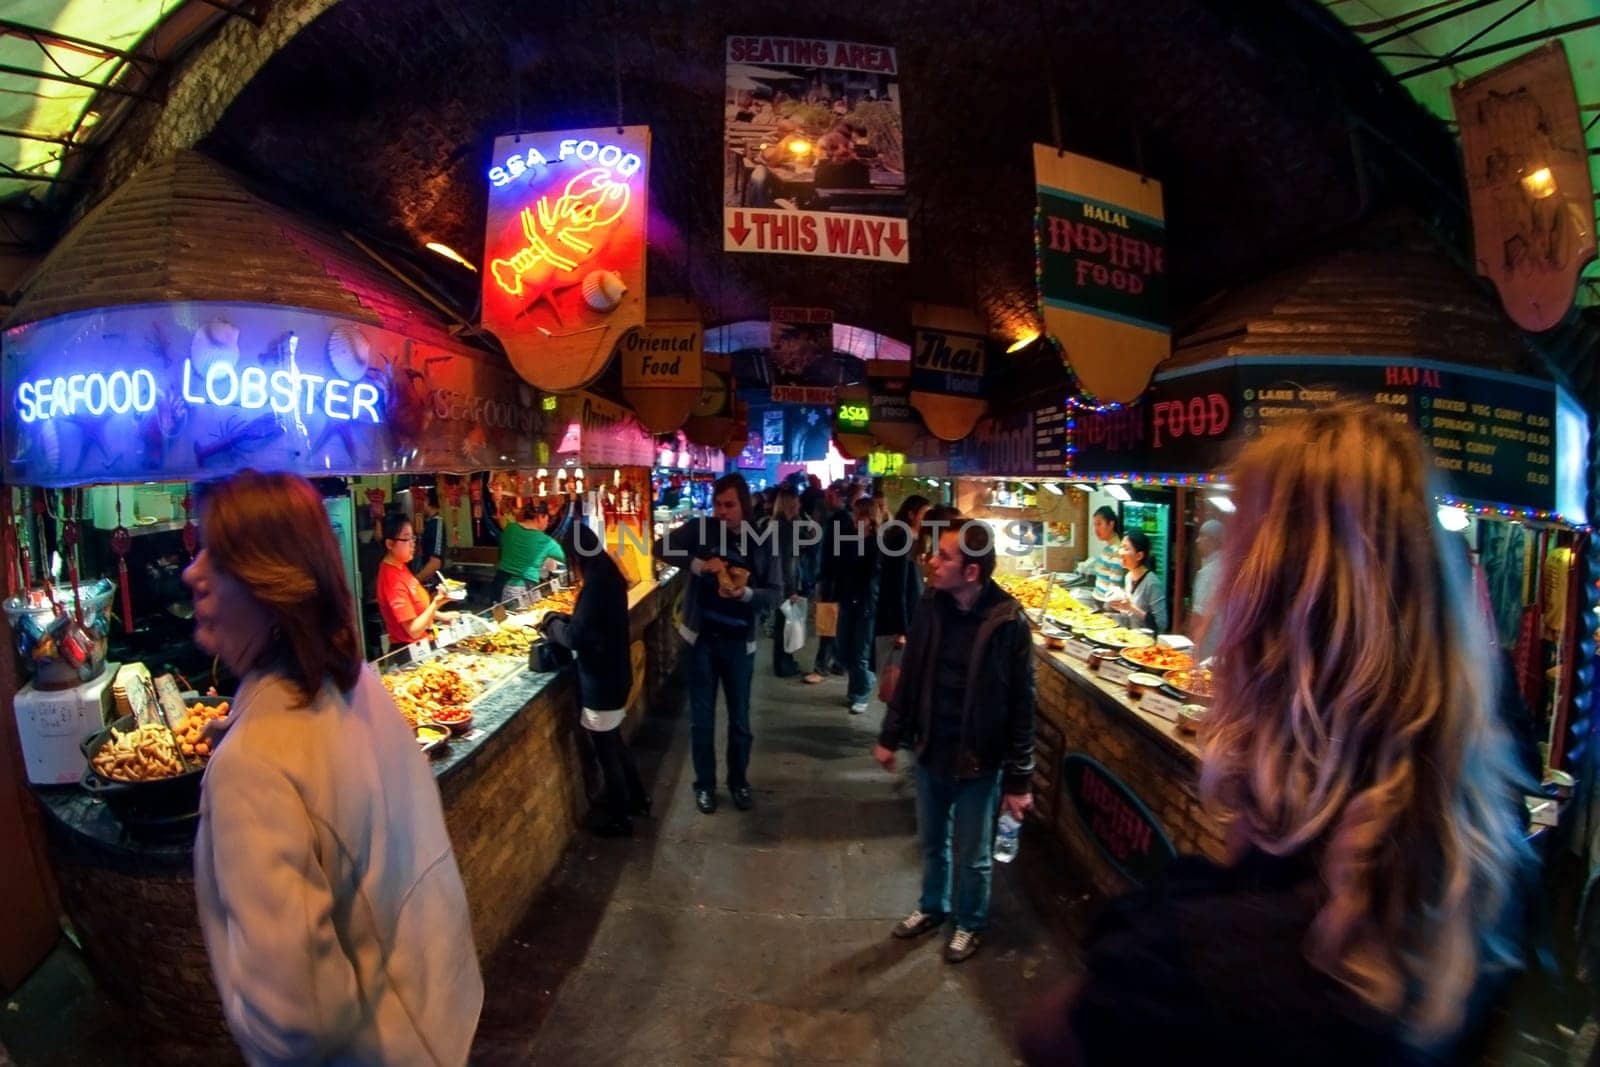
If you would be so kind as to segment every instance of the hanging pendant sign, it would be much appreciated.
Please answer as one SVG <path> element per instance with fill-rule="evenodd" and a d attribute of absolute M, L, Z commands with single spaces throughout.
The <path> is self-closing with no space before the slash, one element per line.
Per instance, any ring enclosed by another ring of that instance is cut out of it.
<path fill-rule="evenodd" d="M 1160 183 L 1129 171 L 1043 145 L 1035 145 L 1040 301 L 1046 331 L 1060 344 L 1066 360 L 1085 392 L 1102 401 L 1130 403 L 1143 393 L 1156 366 L 1170 355 L 1170 328 L 1168 324 L 1165 222 Z"/>
<path fill-rule="evenodd" d="M 866 384 L 854 384 L 839 388 L 837 403 L 834 410 L 834 442 L 840 453 L 850 459 L 864 460 L 875 444 L 869 431 L 871 398 L 869 388 Z"/>
<path fill-rule="evenodd" d="M 700 391 L 683 428 L 690 441 L 720 449 L 734 430 L 731 360 L 727 357 L 707 355 L 703 360 Z"/>
<path fill-rule="evenodd" d="M 983 334 L 983 321 L 975 313 L 965 309 L 918 305 L 912 314 L 915 325 L 910 375 L 910 401 L 934 436 L 945 441 L 957 441 L 967 436 L 987 409 L 983 388 L 988 367 L 987 341 Z"/>
<path fill-rule="evenodd" d="M 869 429 L 872 437 L 877 443 L 894 452 L 908 452 L 918 438 L 926 432 L 919 417 L 910 400 L 910 364 L 904 361 L 874 360 L 868 363 L 869 409 Z"/>
<path fill-rule="evenodd" d="M 651 321 L 624 334 L 615 351 L 620 362 L 623 394 L 638 416 L 640 423 L 653 432 L 662 433 L 678 429 L 692 411 L 702 391 L 703 328 L 697 319 L 670 321 L 652 316 Z"/>
<path fill-rule="evenodd" d="M 588 384 L 602 371 L 622 336 L 645 320 L 645 248 L 650 134 L 647 126 L 633 126 L 497 137 L 488 178 L 489 190 L 482 292 L 482 323 L 500 339 L 519 375 L 548 391 L 568 391 Z"/>
<path fill-rule="evenodd" d="M 1477 270 L 1494 284 L 1509 316 L 1524 329 L 1536 333 L 1559 323 L 1573 303 L 1580 273 L 1596 255 L 1594 204 L 1585 134 L 1568 58 L 1560 38 L 1495 69 L 1452 87 L 1452 100 L 1459 129 L 1471 209 Z"/>

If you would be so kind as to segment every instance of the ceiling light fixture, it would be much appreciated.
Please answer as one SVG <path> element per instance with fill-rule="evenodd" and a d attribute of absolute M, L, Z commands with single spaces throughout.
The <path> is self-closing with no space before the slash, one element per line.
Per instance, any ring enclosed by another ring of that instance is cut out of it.
<path fill-rule="evenodd" d="M 1051 482 L 1043 483 L 1045 489 L 1054 495 L 1059 496 L 1063 495 L 1063 491 L 1057 483 Z"/>
<path fill-rule="evenodd" d="M 429 242 L 424 246 L 429 250 L 442 257 L 458 264 L 476 273 L 477 268 L 448 245 L 438 242 Z"/>
<path fill-rule="evenodd" d="M 1554 195 L 1557 190 L 1557 185 L 1550 167 L 1544 166 L 1522 176 L 1519 181 L 1525 192 L 1534 199 L 1546 199 Z"/>
<path fill-rule="evenodd" d="M 1114 482 L 1104 484 L 1101 488 L 1105 493 L 1120 502 L 1127 502 L 1131 500 L 1131 496 L 1126 487 L 1120 483 Z"/>
<path fill-rule="evenodd" d="M 1228 496 L 1219 494 L 1210 494 L 1207 498 L 1214 507 L 1220 512 L 1227 514 L 1231 514 L 1236 511 L 1236 507 L 1233 501 Z"/>
<path fill-rule="evenodd" d="M 1022 332 L 1009 346 L 1006 351 L 1008 355 L 1019 352 L 1039 339 L 1040 333 L 1036 330 L 1029 329 Z"/>

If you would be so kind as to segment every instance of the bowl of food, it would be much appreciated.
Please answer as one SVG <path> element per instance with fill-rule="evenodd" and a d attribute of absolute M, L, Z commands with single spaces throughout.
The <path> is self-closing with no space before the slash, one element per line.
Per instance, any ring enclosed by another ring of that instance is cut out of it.
<path fill-rule="evenodd" d="M 432 753 L 445 743 L 450 738 L 450 729 L 445 726 L 430 723 L 420 723 L 415 730 L 416 739 L 419 746 L 424 753 Z"/>
<path fill-rule="evenodd" d="M 1147 690 L 1158 688 L 1162 683 L 1162 677 L 1144 672 L 1134 672 L 1128 676 L 1126 684 L 1130 695 L 1136 699 L 1141 696 Z"/>
<path fill-rule="evenodd" d="M 1206 717 L 1208 709 L 1204 705 L 1196 704 L 1185 704 L 1180 707 L 1178 720 L 1176 724 L 1179 731 L 1186 733 L 1196 733 Z"/>
<path fill-rule="evenodd" d="M 455 734 L 460 734 L 469 729 L 473 721 L 473 713 L 469 708 L 458 706 L 448 706 L 435 709 L 430 715 L 430 719 L 433 724 L 445 727 Z"/>
<path fill-rule="evenodd" d="M 138 725 L 133 715 L 124 715 L 110 726 L 87 737 L 80 747 L 88 762 L 80 784 L 85 791 L 105 801 L 124 822 L 133 823 L 165 819 L 198 812 L 204 767 L 197 761 L 184 759 L 175 735 L 164 723 Z"/>

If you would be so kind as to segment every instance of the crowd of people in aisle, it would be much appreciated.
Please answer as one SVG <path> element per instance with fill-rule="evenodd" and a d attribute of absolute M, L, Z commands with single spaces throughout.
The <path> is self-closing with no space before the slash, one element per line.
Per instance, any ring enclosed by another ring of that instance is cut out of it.
<path fill-rule="evenodd" d="M 1433 521 L 1432 468 L 1416 435 L 1366 407 L 1340 406 L 1302 417 L 1246 447 L 1233 468 L 1235 534 L 1201 551 L 1216 651 L 1216 701 L 1200 735 L 1202 798 L 1228 832 L 1229 862 L 1182 857 L 1157 887 L 1111 903 L 1087 942 L 1084 976 L 1030 1008 L 1018 1040 L 1029 1064 L 1150 1062 L 1180 1056 L 1202 1062 L 1417 1063 L 1461 1061 L 1518 965 L 1524 903 L 1515 889 L 1526 866 L 1519 774 L 1497 712 L 1496 663 L 1460 557 Z M 465 1063 L 483 995 L 466 902 L 431 773 L 355 639 L 355 611 L 316 490 L 297 477 L 243 472 L 212 489 L 201 504 L 201 550 L 184 577 L 195 593 L 196 639 L 244 679 L 208 770 L 194 864 L 202 925 L 229 1026 L 250 1062 Z M 1033 802 L 1034 638 L 1020 604 L 995 583 L 996 541 L 988 525 L 911 496 L 893 514 L 911 535 L 902 555 L 874 549 L 892 516 L 864 484 L 775 490 L 765 524 L 742 477 L 717 482 L 711 518 L 672 530 L 659 552 L 689 573 L 682 611 L 696 807 L 709 816 L 719 805 L 714 709 L 721 691 L 729 725 L 720 778 L 739 810 L 753 806 L 750 695 L 758 645 L 784 604 L 804 596 L 835 607 L 836 626 L 801 685 L 844 674 L 841 715 L 884 707 L 872 755 L 886 770 L 911 759 L 924 873 L 908 914 L 885 934 L 907 940 L 950 927 L 943 957 L 957 964 L 980 950 L 988 925 L 996 813 L 1022 818 Z M 576 654 L 583 726 L 600 735 L 613 731 L 631 676 L 615 627 L 627 625 L 624 586 L 607 554 L 573 523 L 565 553 L 586 579 L 575 611 L 546 632 Z M 1123 596 L 1110 607 L 1146 627 L 1166 621 L 1165 604 L 1143 590 L 1150 546 L 1116 530 L 1114 516 L 1096 516 L 1100 543 L 1116 547 Z M 597 743 L 605 768 L 604 826 L 618 834 L 651 804 L 624 746 Z M 387 532 L 396 564 L 409 563 L 404 527 Z M 1109 553 L 1089 561 L 1095 577 L 1116 583 Z M 798 665 L 774 651 L 773 673 L 795 679 Z M 824 530 L 820 552 L 798 525 L 808 517 Z"/>

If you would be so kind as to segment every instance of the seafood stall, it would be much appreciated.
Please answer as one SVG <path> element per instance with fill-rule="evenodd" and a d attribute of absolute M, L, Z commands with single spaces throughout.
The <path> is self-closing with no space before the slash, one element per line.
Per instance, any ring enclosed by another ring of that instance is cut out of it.
<path fill-rule="evenodd" d="M 222 669 L 193 648 L 182 571 L 198 548 L 193 486 L 245 467 L 296 471 L 323 492 L 358 603 L 359 554 L 412 475 L 541 468 L 553 460 L 546 405 L 498 356 L 461 344 L 432 310 L 332 238 L 228 185 L 217 190 L 209 165 L 183 161 L 148 172 L 170 182 L 174 166 L 198 190 L 185 212 L 229 211 L 214 229 L 250 249 L 249 267 L 279 281 L 270 293 L 297 306 L 247 302 L 262 278 L 231 276 L 227 263 L 185 267 L 189 288 L 233 295 L 160 302 L 185 286 L 127 283 L 120 293 L 147 294 L 151 302 L 95 307 L 107 285 L 72 285 L 73 268 L 115 274 L 118 262 L 92 231 L 116 223 L 123 205 L 114 197 L 25 290 L 4 330 L 0 535 L 9 639 L 24 669 L 5 729 L 14 729 L 31 779 L 18 800 L 41 827 L 64 914 L 101 988 L 124 1001 L 174 1043 L 166 1062 L 233 1060 L 196 920 L 191 868 L 205 721 L 233 689 Z M 575 595 L 546 587 L 376 664 L 422 731 L 471 903 L 477 949 L 487 955 L 509 932 L 564 851 L 587 807 L 573 674 L 529 670 L 530 623 Z M 676 573 L 649 565 L 628 591 L 638 708 L 664 696 L 677 648 L 670 624 Z M 217 251 L 180 240 L 172 257 Z M 594 498 L 594 521 L 604 521 L 604 496 Z M 633 484 L 647 485 L 645 453 Z"/>

